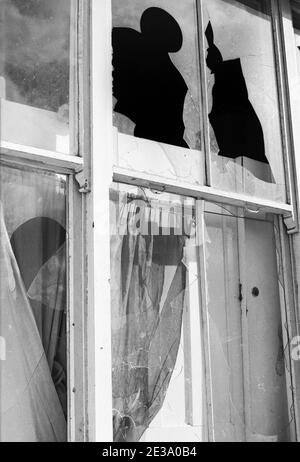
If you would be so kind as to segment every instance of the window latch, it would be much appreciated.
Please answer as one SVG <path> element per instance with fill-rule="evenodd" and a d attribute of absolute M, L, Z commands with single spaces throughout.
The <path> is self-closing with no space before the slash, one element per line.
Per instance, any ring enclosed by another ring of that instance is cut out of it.
<path fill-rule="evenodd" d="M 86 177 L 84 173 L 84 170 L 81 171 L 75 175 L 76 180 L 79 185 L 79 192 L 82 193 L 86 193 L 84 194 L 91 192 L 91 188 L 89 180 Z"/>

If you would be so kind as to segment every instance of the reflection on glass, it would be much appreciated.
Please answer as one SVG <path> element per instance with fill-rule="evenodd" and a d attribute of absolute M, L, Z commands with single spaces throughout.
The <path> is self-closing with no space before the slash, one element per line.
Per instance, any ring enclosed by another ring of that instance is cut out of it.
<path fill-rule="evenodd" d="M 66 211 L 65 200 L 66 188 L 65 177 L 16 169 L 1 166 L 0 175 L 1 184 L 0 205 L 0 336 L 0 441 L 51 442 L 66 440 L 67 392 L 66 322 L 66 235 L 65 229 Z"/>
<path fill-rule="evenodd" d="M 207 70 L 209 105 L 210 138 L 213 184 L 216 187 L 279 201 L 285 201 L 283 154 L 279 113 L 279 109 L 271 18 L 270 1 L 234 0 L 205 0 L 204 22 L 207 50 L 206 62 Z"/>
<path fill-rule="evenodd" d="M 202 167 L 203 155 L 200 151 L 202 144 L 200 129 L 200 106 L 196 2 L 191 0 L 176 4 L 169 0 L 128 0 L 124 1 L 112 0 L 113 24 L 113 74 L 114 124 L 119 130 L 119 165 L 147 172 L 151 172 L 165 176 L 180 177 L 193 182 L 202 182 L 203 171 Z M 151 153 L 149 144 L 146 140 L 156 141 L 159 145 L 155 148 L 158 152 Z M 128 135 L 135 135 L 135 141 L 128 140 Z"/>
<path fill-rule="evenodd" d="M 68 154 L 73 153 L 70 141 L 69 106 L 71 109 L 69 98 L 74 75 L 70 76 L 70 51 L 70 24 L 72 0 L 54 0 L 50 2 L 46 0 L 2 0 L 0 9 L 1 29 L 0 36 L 1 40 L 0 77 L 1 141 L 36 147 Z M 70 113 L 70 123 L 72 117 Z"/>

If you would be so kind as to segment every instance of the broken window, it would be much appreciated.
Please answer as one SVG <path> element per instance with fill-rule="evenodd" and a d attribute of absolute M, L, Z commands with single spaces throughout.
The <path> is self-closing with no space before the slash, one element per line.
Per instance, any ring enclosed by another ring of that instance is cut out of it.
<path fill-rule="evenodd" d="M 270 0 L 218 0 L 199 2 L 191 0 L 176 5 L 168 0 L 127 0 L 123 2 L 115 0 L 113 4 L 113 72 L 114 124 L 118 132 L 118 138 L 115 164 L 125 169 L 201 185 L 208 185 L 218 189 L 284 203 L 286 202 L 283 138 L 281 128 L 275 54 L 271 6 Z M 202 126 L 208 136 L 202 136 Z"/>
<path fill-rule="evenodd" d="M 216 0 L 205 0 L 204 5 L 204 23 L 207 52 L 206 59 L 207 87 L 209 107 L 210 143 L 212 170 L 212 182 L 215 187 L 278 201 L 285 202 L 285 188 L 282 139 L 280 123 L 275 56 L 272 29 L 271 4 L 269 0 L 260 1 Z"/>
<path fill-rule="evenodd" d="M 205 169 L 201 130 L 201 107 L 199 79 L 197 11 L 195 0 L 178 3 L 168 0 L 128 0 L 124 1 L 112 0 L 113 26 L 113 74 L 114 124 L 118 131 L 118 155 L 117 164 L 122 167 L 173 178 L 179 178 L 204 184 Z"/>
<path fill-rule="evenodd" d="M 75 67 L 72 58 L 74 28 L 72 17 L 75 11 L 75 0 L 55 0 L 50 2 L 46 0 L 2 0 L 0 10 L 0 95 L 1 125 L 1 141 L 5 143 L 13 143 L 17 145 L 35 147 L 67 154 L 74 154 L 73 137 L 74 114 L 73 112 Z"/>
<path fill-rule="evenodd" d="M 293 400 L 288 388 L 289 356 L 285 326 L 280 304 L 280 252 L 276 250 L 276 230 L 272 216 L 260 215 L 254 218 L 233 207 L 228 207 L 164 193 L 156 194 L 146 189 L 116 185 L 111 190 L 111 256 L 113 423 L 114 441 L 179 441 L 263 441 L 289 441 L 294 437 Z"/>

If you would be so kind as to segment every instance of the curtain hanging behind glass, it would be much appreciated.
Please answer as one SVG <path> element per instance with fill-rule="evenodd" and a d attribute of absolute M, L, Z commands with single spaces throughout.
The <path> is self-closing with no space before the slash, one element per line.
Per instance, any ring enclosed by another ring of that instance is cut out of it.
<path fill-rule="evenodd" d="M 66 345 L 65 216 L 65 178 L 58 175 L 1 167 L 1 253 L 0 257 L 1 279 L 0 334 L 6 353 L 0 362 L 1 383 L 0 394 L 0 441 L 64 441 L 66 437 L 67 370 L 66 359 Z M 26 201 L 22 200 L 26 193 Z"/>
<path fill-rule="evenodd" d="M 167 208 L 161 208 L 158 201 L 157 207 L 151 207 L 147 200 L 139 200 L 137 196 L 131 198 L 129 194 L 112 191 L 111 203 L 117 218 L 116 227 L 111 234 L 111 259 L 112 317 L 113 405 L 114 441 L 138 441 L 162 407 L 175 365 L 180 341 L 185 294 L 187 270 L 182 260 L 186 238 L 181 226 L 183 216 Z M 133 223 L 138 224 L 139 232 L 135 233 Z"/>

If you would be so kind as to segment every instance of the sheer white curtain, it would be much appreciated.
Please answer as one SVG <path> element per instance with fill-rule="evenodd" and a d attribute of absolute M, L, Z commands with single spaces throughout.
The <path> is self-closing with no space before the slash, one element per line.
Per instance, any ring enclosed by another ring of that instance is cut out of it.
<path fill-rule="evenodd" d="M 112 191 L 111 200 L 116 217 L 116 227 L 111 234 L 111 258 L 112 318 L 113 405 L 114 441 L 138 441 L 162 407 L 176 362 L 180 342 L 187 276 L 187 269 L 183 262 L 186 236 L 181 225 L 184 218 L 180 204 L 173 208 L 171 202 L 165 205 L 159 201 L 154 205 L 136 196 L 120 192 Z M 134 223 L 138 224 L 139 231 L 135 232 Z"/>
<path fill-rule="evenodd" d="M 35 173 L 28 171 L 1 167 L 1 186 L 0 285 L 0 334 L 5 350 L 1 356 L 0 367 L 1 380 L 0 393 L 0 441 L 64 441 L 66 437 L 66 314 L 65 289 L 65 192 L 64 179 L 55 175 Z M 20 199 L 26 195 L 26 201 Z"/>

